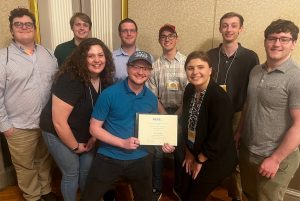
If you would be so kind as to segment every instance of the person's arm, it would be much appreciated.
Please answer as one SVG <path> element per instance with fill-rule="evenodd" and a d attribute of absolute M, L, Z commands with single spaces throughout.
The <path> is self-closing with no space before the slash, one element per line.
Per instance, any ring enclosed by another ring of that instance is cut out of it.
<path fill-rule="evenodd" d="M 92 117 L 90 121 L 90 131 L 91 135 L 101 141 L 116 147 L 118 147 L 129 150 L 134 150 L 138 148 L 139 146 L 139 142 L 138 138 L 132 137 L 125 139 L 123 139 L 113 135 L 103 128 L 103 123 L 105 122 L 96 119 Z"/>
<path fill-rule="evenodd" d="M 163 105 L 159 99 L 158 100 L 158 110 L 159 114 L 168 114 L 165 109 Z"/>
<path fill-rule="evenodd" d="M 13 134 L 14 130 L 13 126 L 12 125 L 9 121 L 7 112 L 5 107 L 4 100 L 5 91 L 6 85 L 6 73 L 5 66 L 1 64 L 0 65 L 0 131 L 3 132 L 6 137 L 10 137 Z"/>
<path fill-rule="evenodd" d="M 76 148 L 78 148 L 77 152 L 75 153 L 80 153 L 86 151 L 86 149 L 85 144 L 81 143 L 78 143 L 74 136 L 70 127 L 68 123 L 68 119 L 73 109 L 73 106 L 72 106 L 60 99 L 56 96 L 52 94 L 52 119 L 54 127 L 59 137 L 62 141 L 68 148 L 72 150 Z"/>
<path fill-rule="evenodd" d="M 236 149 L 239 149 L 240 143 L 241 134 L 244 124 L 246 113 L 248 106 L 247 107 L 247 102 L 246 102 L 243 107 L 243 109 L 241 113 L 241 115 L 237 128 L 234 132 L 234 138 Z"/>
<path fill-rule="evenodd" d="M 259 173 L 263 176 L 264 176 L 268 178 L 273 178 L 276 174 L 278 170 L 280 163 L 300 145 L 300 133 L 299 135 L 300 129 L 300 109 L 291 109 L 290 112 L 291 117 L 293 122 L 291 126 L 287 131 L 281 143 L 278 148 L 274 151 L 270 157 L 264 159 L 260 166 Z"/>

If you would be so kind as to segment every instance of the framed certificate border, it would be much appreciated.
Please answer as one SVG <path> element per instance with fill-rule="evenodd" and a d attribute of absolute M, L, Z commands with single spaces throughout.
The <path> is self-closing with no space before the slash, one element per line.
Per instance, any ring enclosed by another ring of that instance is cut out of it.
<path fill-rule="evenodd" d="M 136 136 L 139 140 L 140 141 L 140 145 L 162 145 L 165 143 L 167 143 L 174 146 L 177 146 L 177 141 L 178 123 L 178 119 L 177 115 L 172 115 L 150 114 L 145 114 L 137 113 L 136 116 Z"/>

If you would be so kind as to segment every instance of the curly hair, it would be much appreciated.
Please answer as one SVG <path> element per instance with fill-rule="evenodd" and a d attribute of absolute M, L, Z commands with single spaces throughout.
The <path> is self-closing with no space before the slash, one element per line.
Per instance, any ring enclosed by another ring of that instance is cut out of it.
<path fill-rule="evenodd" d="M 32 21 L 35 28 L 36 28 L 36 21 L 34 16 L 28 9 L 24 8 L 16 8 L 10 11 L 9 21 L 10 25 L 10 29 L 12 29 L 13 24 L 13 20 L 18 17 L 21 17 L 26 16 L 30 17 Z"/>
<path fill-rule="evenodd" d="M 71 74 L 72 79 L 78 79 L 83 82 L 87 85 L 90 83 L 90 79 L 91 77 L 87 65 L 87 60 L 88 52 L 91 46 L 95 45 L 99 45 L 103 49 L 104 55 L 106 60 L 104 70 L 100 73 L 100 77 L 102 88 L 105 88 L 112 84 L 113 84 L 113 78 L 115 70 L 114 62 L 113 61 L 112 54 L 106 45 L 100 40 L 96 38 L 89 38 L 80 43 L 80 44 L 72 53 L 66 60 L 57 73 L 54 80 L 56 81 L 62 74 L 67 73 Z"/>

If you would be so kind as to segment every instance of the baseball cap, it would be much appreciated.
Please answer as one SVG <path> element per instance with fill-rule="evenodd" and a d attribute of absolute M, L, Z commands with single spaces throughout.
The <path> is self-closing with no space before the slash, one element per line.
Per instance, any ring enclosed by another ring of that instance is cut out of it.
<path fill-rule="evenodd" d="M 144 51 L 137 51 L 135 52 L 129 57 L 127 65 L 128 64 L 130 64 L 137 60 L 143 60 L 149 63 L 152 68 L 152 60 L 150 54 Z"/>
<path fill-rule="evenodd" d="M 159 37 L 163 31 L 167 31 L 166 30 L 171 32 L 177 34 L 175 26 L 167 23 L 167 24 L 164 25 L 160 28 L 159 33 Z"/>

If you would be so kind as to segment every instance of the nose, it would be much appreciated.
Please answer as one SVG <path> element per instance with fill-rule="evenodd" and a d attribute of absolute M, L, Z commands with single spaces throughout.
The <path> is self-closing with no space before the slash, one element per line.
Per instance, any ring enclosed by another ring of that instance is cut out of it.
<path fill-rule="evenodd" d="M 274 45 L 279 46 L 281 45 L 280 38 L 277 38 L 274 43 Z"/>

